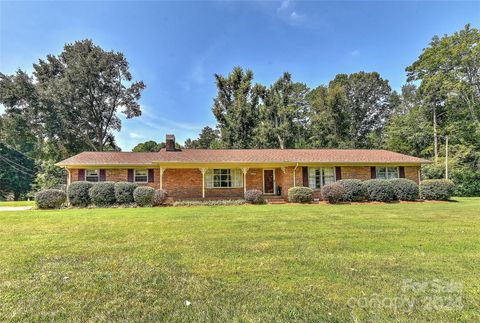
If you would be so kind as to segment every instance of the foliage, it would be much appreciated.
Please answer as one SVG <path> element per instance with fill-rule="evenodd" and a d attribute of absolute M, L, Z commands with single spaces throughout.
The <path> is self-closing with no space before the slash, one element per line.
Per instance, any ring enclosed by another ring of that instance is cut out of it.
<path fill-rule="evenodd" d="M 396 196 L 398 200 L 405 201 L 413 201 L 419 199 L 419 188 L 418 184 L 411 180 L 402 178 L 397 178 L 399 179 L 395 179 L 389 180 L 393 186 L 394 191 Z"/>
<path fill-rule="evenodd" d="M 172 205 L 176 207 L 183 206 L 227 206 L 242 205 L 246 203 L 246 201 L 242 199 L 239 199 L 235 200 L 201 200 L 203 201 L 197 200 L 183 200 L 175 201 Z"/>
<path fill-rule="evenodd" d="M 48 189 L 36 193 L 35 197 L 35 201 L 38 208 L 43 209 L 47 209 L 60 208 L 66 201 L 66 195 L 64 191 L 55 189 Z"/>
<path fill-rule="evenodd" d="M 140 186 L 135 189 L 133 193 L 134 200 L 136 204 L 142 207 L 146 206 L 150 206 L 153 205 L 153 201 L 155 193 L 155 189 L 151 187 L 147 186 Z"/>
<path fill-rule="evenodd" d="M 437 180 L 431 179 L 433 180 L 425 180 L 420 183 L 420 194 L 421 198 L 428 200 L 448 200 L 453 194 L 455 190 L 455 186 L 453 182 L 448 180 L 437 179 Z"/>
<path fill-rule="evenodd" d="M 88 206 L 91 202 L 89 191 L 92 187 L 93 183 L 85 181 L 77 181 L 72 183 L 68 186 L 67 193 L 69 202 L 72 206 L 83 207 Z"/>
<path fill-rule="evenodd" d="M 166 191 L 162 189 L 157 189 L 154 194 L 153 201 L 153 205 L 156 206 L 164 205 L 166 203 L 168 195 Z"/>
<path fill-rule="evenodd" d="M 343 200 L 346 192 L 344 186 L 338 183 L 329 183 L 331 184 L 324 185 L 321 190 L 322 196 L 323 199 L 328 201 L 330 203 L 335 204 Z"/>
<path fill-rule="evenodd" d="M 198 139 L 193 140 L 189 138 L 185 142 L 185 148 L 196 149 L 206 149 L 213 148 L 212 146 L 215 142 L 219 140 L 219 131 L 215 130 L 208 126 L 207 126 L 202 129 Z"/>
<path fill-rule="evenodd" d="M 14 149 L 9 148 L 4 144 L 0 142 L 0 195 L 5 196 L 13 192 L 14 200 L 18 200 L 23 195 L 29 191 L 37 169 L 36 169 L 34 160 Z"/>
<path fill-rule="evenodd" d="M 391 202 L 397 200 L 394 188 L 390 180 L 376 179 L 372 179 L 364 182 L 367 190 L 369 200 L 372 201 L 387 202 Z"/>
<path fill-rule="evenodd" d="M 346 180 L 341 180 L 336 183 L 342 185 L 345 190 L 343 197 L 343 201 L 354 202 L 359 202 L 364 201 L 368 198 L 368 194 L 367 189 L 363 181 L 356 179 L 344 179 Z"/>
<path fill-rule="evenodd" d="M 451 178 L 454 183 L 456 188 L 455 192 L 455 196 L 480 196 L 480 170 L 472 169 L 466 167 L 455 169 L 451 174 Z"/>
<path fill-rule="evenodd" d="M 253 204 L 264 204 L 265 202 L 265 200 L 263 192 L 261 190 L 253 189 L 251 190 L 247 190 L 245 194 L 245 200 L 250 203 Z"/>
<path fill-rule="evenodd" d="M 97 182 L 90 188 L 89 193 L 90 198 L 92 203 L 96 206 L 104 207 L 105 206 L 110 206 L 115 204 L 116 200 L 115 193 L 114 182 Z"/>
<path fill-rule="evenodd" d="M 145 141 L 147 142 L 137 144 L 132 150 L 134 152 L 158 152 L 161 150 L 159 149 L 165 148 L 165 144 L 164 142 L 160 143 L 158 143 L 152 140 L 148 140 L 150 141 Z"/>
<path fill-rule="evenodd" d="M 55 162 L 52 160 L 38 160 L 37 163 L 38 171 L 34 180 L 32 187 L 34 191 L 53 188 L 58 190 L 66 184 L 67 173 L 65 169 L 54 166 Z"/>
<path fill-rule="evenodd" d="M 134 202 L 133 193 L 135 189 L 136 189 L 138 185 L 134 183 L 128 182 L 116 182 L 114 185 L 114 190 L 115 194 L 116 202 L 120 204 L 129 204 Z"/>
<path fill-rule="evenodd" d="M 311 188 L 307 187 L 293 187 L 288 189 L 288 200 L 289 202 L 302 203 L 308 203 L 312 201 L 313 199 L 313 191 Z"/>

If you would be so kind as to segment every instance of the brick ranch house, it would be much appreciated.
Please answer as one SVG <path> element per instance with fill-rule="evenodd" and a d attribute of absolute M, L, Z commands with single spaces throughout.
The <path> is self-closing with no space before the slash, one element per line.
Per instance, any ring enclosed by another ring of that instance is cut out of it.
<path fill-rule="evenodd" d="M 343 179 L 355 179 L 366 180 L 374 178 L 386 179 L 397 178 L 408 178 L 418 183 L 420 179 L 420 165 L 430 161 L 411 156 L 384 150 L 348 149 L 221 149 L 217 150 L 203 149 L 175 149 L 175 136 L 167 135 L 166 148 L 156 152 L 84 152 L 55 164 L 66 169 L 68 173 L 67 185 L 75 181 L 127 181 L 150 186 L 156 189 L 163 189 L 174 199 L 225 198 L 242 198 L 247 190 L 256 189 L 263 191 L 267 195 L 280 195 L 285 198 L 289 188 L 297 186 L 308 186 L 315 190 L 315 198 L 321 198 L 320 190 L 323 185 Z"/>

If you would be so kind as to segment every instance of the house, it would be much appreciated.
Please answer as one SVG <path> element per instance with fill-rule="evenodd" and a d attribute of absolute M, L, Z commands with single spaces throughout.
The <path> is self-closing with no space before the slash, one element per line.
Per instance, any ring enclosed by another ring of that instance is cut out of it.
<path fill-rule="evenodd" d="M 385 150 L 347 149 L 223 149 L 216 150 L 204 149 L 175 149 L 175 136 L 167 135 L 165 148 L 158 152 L 84 152 L 55 164 L 68 170 L 68 184 L 75 181 L 127 181 L 150 186 L 157 189 L 164 189 L 173 199 L 214 198 L 242 198 L 246 190 L 257 189 L 267 194 L 286 196 L 289 188 L 296 186 L 308 186 L 315 190 L 315 197 L 320 198 L 320 190 L 323 185 L 343 179 L 357 179 L 366 180 L 374 178 L 388 179 L 395 178 L 408 178 L 418 183 L 420 179 L 420 165 L 430 161 Z"/>

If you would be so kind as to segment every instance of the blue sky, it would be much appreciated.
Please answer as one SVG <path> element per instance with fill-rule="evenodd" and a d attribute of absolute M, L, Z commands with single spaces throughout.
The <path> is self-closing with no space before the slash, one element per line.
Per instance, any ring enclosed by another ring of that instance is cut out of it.
<path fill-rule="evenodd" d="M 118 143 L 123 150 L 129 150 L 137 143 L 149 140 L 163 141 L 166 133 L 174 133 L 180 142 L 189 137 L 195 138 L 204 125 L 215 126 L 215 120 L 211 112 L 212 100 L 216 93 L 213 73 L 228 74 L 235 65 L 253 69 L 257 83 L 270 84 L 285 71 L 291 72 L 295 81 L 306 82 L 311 88 L 326 83 L 339 73 L 350 73 L 360 71 L 378 71 L 397 90 L 405 81 L 405 67 L 414 61 L 435 34 L 441 35 L 459 30 L 468 22 L 478 28 L 480 24 L 480 2 L 419 2 L 415 1 L 393 2 L 388 1 L 352 2 L 277 1 L 259 2 L 232 1 L 180 2 L 141 1 L 63 2 L 5 2 L 0 0 L 0 71 L 9 74 L 19 68 L 32 72 L 32 63 L 50 53 L 59 54 L 64 44 L 89 37 L 105 49 L 123 52 L 129 61 L 134 78 L 145 82 L 147 86 L 142 95 L 143 116 L 123 121 L 122 131 L 116 135 Z"/>

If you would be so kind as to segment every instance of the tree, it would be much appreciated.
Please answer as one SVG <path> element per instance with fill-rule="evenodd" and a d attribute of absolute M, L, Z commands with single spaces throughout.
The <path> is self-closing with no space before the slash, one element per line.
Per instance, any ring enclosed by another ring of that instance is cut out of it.
<path fill-rule="evenodd" d="M 222 142 L 229 148 L 249 148 L 255 145 L 254 139 L 258 121 L 258 109 L 260 97 L 264 87 L 258 84 L 252 85 L 253 77 L 253 72 L 249 70 L 244 71 L 241 67 L 237 67 L 226 77 L 215 73 L 217 91 L 217 95 L 214 99 L 212 111 L 217 120 L 218 127 L 220 131 Z"/>
<path fill-rule="evenodd" d="M 155 142 L 157 141 L 150 140 L 149 141 L 145 141 L 147 142 L 137 144 L 132 150 L 134 152 L 159 152 L 161 148 L 165 148 L 166 146 L 164 142 L 160 143 Z"/>
<path fill-rule="evenodd" d="M 285 72 L 282 77 L 262 93 L 263 103 L 260 108 L 260 113 L 259 136 L 262 147 L 275 148 L 293 148 L 298 140 L 302 129 L 301 122 L 307 108 L 307 103 L 306 96 L 309 90 L 305 84 L 292 82 L 290 73 Z"/>
<path fill-rule="evenodd" d="M 392 109 L 392 105 L 390 99 L 392 92 L 387 80 L 382 79 L 377 72 L 368 73 L 364 72 L 359 72 L 348 75 L 344 74 L 338 74 L 329 86 L 339 85 L 343 87 L 345 91 L 347 99 L 347 113 L 349 120 L 350 147 L 355 148 L 370 148 L 373 146 L 372 139 L 372 135 L 380 135 Z"/>
<path fill-rule="evenodd" d="M 0 195 L 5 197 L 9 194 L 13 194 L 14 200 L 18 200 L 22 194 L 26 194 L 30 190 L 32 182 L 35 176 L 36 170 L 34 160 L 19 152 L 14 149 L 8 147 L 4 144 L 0 142 Z"/>

